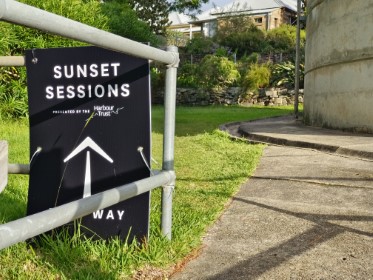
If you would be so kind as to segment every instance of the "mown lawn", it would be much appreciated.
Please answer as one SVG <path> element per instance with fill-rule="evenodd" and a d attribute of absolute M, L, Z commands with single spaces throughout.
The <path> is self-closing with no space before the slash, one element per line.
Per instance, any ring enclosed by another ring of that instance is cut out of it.
<path fill-rule="evenodd" d="M 243 141 L 231 140 L 228 135 L 217 130 L 218 125 L 231 122 L 256 119 L 292 113 L 292 107 L 252 107 L 248 108 L 236 107 L 181 107 L 177 109 L 175 149 L 175 165 L 177 179 L 174 197 L 172 242 L 165 240 L 160 233 L 160 189 L 152 191 L 150 238 L 145 242 L 128 244 L 115 240 L 109 242 L 85 240 L 76 235 L 72 238 L 63 233 L 53 239 L 47 236 L 32 246 L 24 242 L 0 251 L 0 279 L 130 279 L 135 275 L 144 279 L 151 279 L 150 275 L 167 275 L 201 244 L 202 235 L 224 209 L 229 200 L 239 187 L 253 172 L 262 153 L 264 145 L 251 145 Z M 25 216 L 28 176 L 10 175 L 9 183 L 4 192 L 0 194 L 0 221 L 3 223 Z M 28 127 L 27 120 L 22 121 L 2 121 L 0 128 L 0 139 L 8 140 L 10 148 L 10 162 L 24 163 L 28 162 Z M 152 136 L 153 158 L 158 162 L 152 167 L 159 170 L 162 158 L 163 107 L 154 107 L 152 112 L 153 130 Z"/>

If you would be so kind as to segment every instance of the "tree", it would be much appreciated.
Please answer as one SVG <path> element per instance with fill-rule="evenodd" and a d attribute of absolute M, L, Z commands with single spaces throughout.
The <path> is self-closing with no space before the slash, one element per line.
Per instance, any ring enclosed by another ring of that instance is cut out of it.
<path fill-rule="evenodd" d="M 202 4 L 208 2 L 208 0 L 172 0 L 174 1 L 165 0 L 105 0 L 106 3 L 115 2 L 119 3 L 123 5 L 129 5 L 136 13 L 139 19 L 147 23 L 150 27 L 153 32 L 158 35 L 165 35 L 166 31 L 166 27 L 170 24 L 168 17 L 170 11 L 175 11 L 187 13 L 189 14 L 199 10 Z"/>
<path fill-rule="evenodd" d="M 261 30 L 255 26 L 251 17 L 237 13 L 238 6 L 233 8 L 227 15 L 218 19 L 218 28 L 217 32 L 216 37 L 217 42 L 221 45 L 229 48 L 231 51 L 236 53 L 239 58 L 245 55 L 249 55 L 254 52 L 264 52 L 267 48 L 267 44 L 265 38 L 265 33 Z"/>
<path fill-rule="evenodd" d="M 194 37 L 186 44 L 185 48 L 185 52 L 188 54 L 198 54 L 196 55 L 205 54 L 210 54 L 214 53 L 217 47 L 216 45 L 211 38 L 205 37 Z"/>
<path fill-rule="evenodd" d="M 257 52 L 261 53 L 265 51 L 268 47 L 267 43 L 265 39 L 265 33 L 254 25 L 250 25 L 245 30 L 235 29 L 231 29 L 234 31 L 223 36 L 218 35 L 218 41 L 220 45 L 227 47 L 232 51 L 236 53 L 239 58 L 245 55 L 249 55 L 252 53 Z"/>
<path fill-rule="evenodd" d="M 149 25 L 151 29 L 155 34 L 162 35 L 166 34 L 166 27 L 170 24 L 168 16 L 170 9 L 170 5 L 167 1 L 163 0 L 151 0 L 153 1 L 145 0 L 127 0 L 131 8 L 134 9 L 138 17 Z"/>
<path fill-rule="evenodd" d="M 173 0 L 175 1 L 170 1 L 171 6 L 171 10 L 176 11 L 183 13 L 189 14 L 193 14 L 193 12 L 198 11 L 200 10 L 201 6 L 204 3 L 206 3 L 210 0 Z"/>
<path fill-rule="evenodd" d="M 110 1 L 102 4 L 102 11 L 108 18 L 108 22 L 110 31 L 115 34 L 140 42 L 148 42 L 152 45 L 157 45 L 158 41 L 155 35 L 152 31 L 148 24 L 143 21 L 139 19 L 135 11 L 131 8 L 129 4 L 118 1 Z"/>
<path fill-rule="evenodd" d="M 165 35 L 166 31 L 166 27 L 170 25 L 168 17 L 170 11 L 177 11 L 182 13 L 191 14 L 199 10 L 202 4 L 208 2 L 208 0 L 176 0 L 172 1 L 164 0 L 124 0 L 129 2 L 131 7 L 135 10 L 139 18 L 149 24 L 151 28 L 155 34 Z"/>
<path fill-rule="evenodd" d="M 227 37 L 233 33 L 244 33 L 250 31 L 251 31 L 256 28 L 251 17 L 243 15 L 238 15 L 233 12 L 229 12 L 226 16 L 218 18 L 218 28 L 216 36 L 217 40 L 220 41 L 224 40 Z"/>

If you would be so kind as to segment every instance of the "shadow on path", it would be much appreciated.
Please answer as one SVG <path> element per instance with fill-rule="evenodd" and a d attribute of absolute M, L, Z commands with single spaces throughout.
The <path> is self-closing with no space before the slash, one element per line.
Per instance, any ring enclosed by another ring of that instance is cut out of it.
<path fill-rule="evenodd" d="M 327 241 L 345 232 L 350 232 L 356 234 L 363 235 L 367 237 L 373 237 L 373 233 L 359 230 L 331 223 L 327 220 L 358 221 L 373 222 L 373 216 L 359 216 L 337 215 L 330 215 L 302 213 L 293 212 L 253 201 L 235 197 L 234 200 L 274 211 L 310 221 L 317 224 L 301 234 L 296 236 L 277 246 L 255 255 L 224 271 L 211 277 L 205 278 L 210 280 L 229 279 L 233 275 L 239 275 L 240 278 L 235 277 L 235 279 L 254 279 L 260 276 L 269 270 L 278 266 L 292 258 L 314 248 L 318 245 Z"/>

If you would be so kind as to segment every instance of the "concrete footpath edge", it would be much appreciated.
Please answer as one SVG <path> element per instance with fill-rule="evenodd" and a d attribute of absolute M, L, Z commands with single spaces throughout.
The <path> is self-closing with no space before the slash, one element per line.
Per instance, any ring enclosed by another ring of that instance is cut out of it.
<path fill-rule="evenodd" d="M 324 152 L 366 159 L 373 160 L 373 135 L 368 135 L 357 134 L 334 130 L 316 127 L 305 126 L 301 120 L 297 120 L 292 116 L 282 116 L 250 121 L 234 122 L 220 125 L 219 129 L 228 133 L 235 138 L 243 138 L 252 143 L 262 143 L 283 146 L 287 146 L 311 149 L 318 150 Z M 328 137 L 328 141 L 315 139 L 320 136 L 324 136 Z M 312 134 L 316 135 L 314 140 Z"/>

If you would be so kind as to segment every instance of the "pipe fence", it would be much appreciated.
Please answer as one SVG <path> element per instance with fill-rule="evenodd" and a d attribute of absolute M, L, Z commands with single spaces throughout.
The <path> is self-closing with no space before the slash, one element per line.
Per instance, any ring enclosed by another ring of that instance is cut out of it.
<path fill-rule="evenodd" d="M 179 56 L 177 47 L 169 46 L 166 51 L 143 44 L 66 18 L 13 0 L 0 0 L 0 20 L 36 29 L 53 34 L 87 43 L 100 47 L 150 60 L 154 60 L 167 65 L 165 84 L 165 98 L 164 105 L 165 109 L 164 122 L 163 153 L 162 171 L 153 176 L 118 187 L 100 193 L 25 217 L 5 224 L 0 225 L 0 250 L 14 244 L 26 240 L 96 211 L 110 206 L 158 187 L 162 185 L 162 206 L 161 229 L 164 236 L 171 241 L 172 213 L 172 198 L 176 177 L 174 170 L 174 148 L 176 89 L 177 68 L 179 63 Z M 25 66 L 25 60 L 23 56 L 0 56 L 0 66 Z M 8 164 L 8 174 L 29 174 L 29 164 Z"/>

